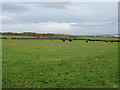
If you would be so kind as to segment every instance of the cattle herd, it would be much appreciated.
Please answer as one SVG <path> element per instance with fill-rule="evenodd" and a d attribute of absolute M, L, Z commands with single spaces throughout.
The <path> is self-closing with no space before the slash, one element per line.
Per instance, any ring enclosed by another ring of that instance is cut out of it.
<path fill-rule="evenodd" d="M 68 41 L 71 42 L 74 40 L 85 40 L 86 42 L 87 43 L 91 41 L 98 41 L 111 42 L 111 43 L 116 42 L 120 42 L 120 40 L 100 40 L 86 39 L 74 39 L 60 38 L 10 38 L 13 40 L 17 40 L 17 39 L 21 40 L 24 39 L 28 40 L 35 39 L 33 40 L 37 39 L 41 40 L 39 39 L 44 40 L 62 40 L 64 42 Z M 9 38 L 3 37 L 0 38 L 1 39 L 7 39 Z"/>
<path fill-rule="evenodd" d="M 120 42 L 120 40 L 95 40 L 91 39 L 93 40 L 89 39 L 60 39 L 64 42 L 67 41 L 72 42 L 74 40 L 85 40 L 87 44 L 89 41 L 100 41 L 109 42 L 113 43 L 114 42 Z"/>

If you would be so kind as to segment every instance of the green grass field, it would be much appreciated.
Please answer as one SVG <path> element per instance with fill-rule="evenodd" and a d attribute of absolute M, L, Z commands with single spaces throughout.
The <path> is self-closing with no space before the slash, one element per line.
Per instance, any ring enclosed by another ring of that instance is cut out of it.
<path fill-rule="evenodd" d="M 10 39 L 11 38 L 67 38 L 80 39 L 89 39 L 102 40 L 119 40 L 120 38 L 120 37 L 94 37 L 80 36 L 27 36 L 13 35 L 0 35 L 0 37 L 5 37 Z"/>
<path fill-rule="evenodd" d="M 86 42 L 84 41 L 63 42 L 60 40 L 12 40 L 8 39 L 10 40 L 2 40 L 3 47 L 2 48 L 2 66 L 3 82 L 2 84 L 3 88 L 117 88 L 118 86 L 118 43 L 95 42 L 84 43 Z"/>
<path fill-rule="evenodd" d="M 80 39 L 90 39 L 103 40 L 119 40 L 120 38 L 118 37 L 87 37 L 83 36 L 85 37 L 77 37 Z"/>
<path fill-rule="evenodd" d="M 4 37 L 9 39 L 12 38 L 35 38 L 37 37 L 31 36 L 26 36 L 14 35 L 0 35 L 0 37 Z"/>

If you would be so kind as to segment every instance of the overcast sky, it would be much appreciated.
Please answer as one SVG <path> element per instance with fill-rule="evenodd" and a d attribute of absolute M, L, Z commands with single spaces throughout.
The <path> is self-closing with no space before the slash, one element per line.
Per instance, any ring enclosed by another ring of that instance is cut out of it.
<path fill-rule="evenodd" d="M 23 2 L 23 3 L 18 2 L 18 3 L 13 2 L 5 3 L 6 2 L 2 3 L 2 19 L 3 25 L 2 23 L 3 28 L 2 32 L 29 32 L 48 33 L 59 33 L 74 34 L 85 35 L 104 34 L 114 34 L 118 33 L 118 29 L 117 25 L 118 21 L 118 3 L 116 2 L 92 2 L 90 3 L 86 2 L 87 3 L 79 2 L 43 2 L 37 3 L 39 2 L 33 3 L 27 3 Z"/>

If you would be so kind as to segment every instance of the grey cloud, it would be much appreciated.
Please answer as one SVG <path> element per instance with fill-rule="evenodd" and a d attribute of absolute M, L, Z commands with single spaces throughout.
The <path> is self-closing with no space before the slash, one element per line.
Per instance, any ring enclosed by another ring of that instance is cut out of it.
<path fill-rule="evenodd" d="M 114 21 L 112 20 L 116 21 L 116 15 L 112 13 L 116 13 L 117 11 L 116 9 L 115 11 L 115 6 L 114 6 L 115 4 L 112 5 L 112 3 L 72 3 L 74 4 L 70 3 L 69 4 L 67 3 L 55 3 L 55 2 L 53 3 L 49 2 L 51 3 L 47 3 L 43 2 L 45 3 L 19 3 L 19 5 L 25 7 L 25 6 L 30 8 L 28 9 L 30 10 L 26 10 L 24 13 L 12 15 L 11 16 L 16 19 L 21 20 L 24 22 L 32 22 L 36 23 L 41 22 L 47 22 L 51 21 L 58 22 L 87 22 L 85 21 L 89 22 L 93 21 L 97 22 L 102 21 Z M 64 8 L 65 9 L 56 9 L 57 8 Z M 17 6 L 15 2 L 15 6 L 14 4 L 13 7 L 16 6 Z M 4 15 L 8 16 L 6 12 Z M 51 9 L 54 7 L 55 9 Z M 68 7 L 66 8 L 63 7 Z M 12 9 L 14 10 L 13 8 L 10 9 Z M 15 11 L 16 10 L 18 9 L 15 9 Z M 24 8 L 23 11 L 25 10 Z M 107 8 L 106 6 L 107 4 Z M 22 10 L 21 8 L 20 10 Z M 50 7 L 52 8 L 49 8 Z"/>
<path fill-rule="evenodd" d="M 47 8 L 51 8 L 54 9 L 52 8 L 57 9 L 65 9 L 67 7 L 65 6 L 71 3 L 69 2 L 42 2 L 40 3 L 34 3 L 35 6 Z"/>
<path fill-rule="evenodd" d="M 14 13 L 20 12 L 24 12 L 22 11 L 27 10 L 29 9 L 21 4 L 12 2 L 8 2 L 10 3 L 2 3 L 2 9 L 4 13 L 4 11 L 9 12 L 13 12 L 11 13 L 15 12 Z"/>
<path fill-rule="evenodd" d="M 70 25 L 73 27 L 77 27 L 77 32 L 84 32 L 84 31 L 81 30 L 86 30 L 85 32 L 90 31 L 90 30 L 94 29 L 94 31 L 98 31 L 96 30 L 98 29 L 102 31 L 107 30 L 106 32 L 112 32 L 112 30 L 116 30 L 117 17 L 118 7 L 117 8 L 117 3 L 82 3 L 78 2 L 74 3 L 64 3 L 58 2 L 60 3 L 52 2 L 53 3 L 49 2 L 45 3 L 41 2 L 42 3 L 4 3 L 3 6 L 3 17 L 4 15 L 3 22 L 5 24 L 13 24 L 30 23 L 35 23 L 33 24 L 40 23 L 50 22 L 67 23 L 78 23 L 76 24 Z M 9 12 L 15 12 L 13 13 L 7 13 Z M 105 23 L 107 22 L 112 22 L 110 23 Z"/>
<path fill-rule="evenodd" d="M 118 2 L 118 21 L 120 24 L 120 2 Z"/>
<path fill-rule="evenodd" d="M 72 3 L 74 4 L 70 3 L 69 4 L 67 3 L 63 3 L 59 2 L 61 3 L 21 3 L 21 4 L 24 8 L 25 4 L 28 8 L 29 6 L 29 10 L 21 14 L 19 14 L 13 15 L 14 18 L 20 20 L 22 20 L 24 22 L 32 22 L 36 23 L 41 22 L 48 22 L 52 21 L 57 22 L 84 22 L 88 21 L 86 22 L 91 22 L 96 21 L 94 22 L 107 21 L 116 21 L 118 20 L 114 17 L 118 16 L 113 13 L 117 13 L 116 7 L 114 6 L 115 4 L 112 5 L 112 3 L 89 3 L 91 4 L 87 3 L 88 4 L 82 3 Z M 57 7 L 61 8 L 66 7 L 63 5 L 66 5 L 67 8 L 61 9 L 54 9 L 48 7 L 50 7 L 59 8 Z M 107 4 L 107 8 L 106 6 Z"/>

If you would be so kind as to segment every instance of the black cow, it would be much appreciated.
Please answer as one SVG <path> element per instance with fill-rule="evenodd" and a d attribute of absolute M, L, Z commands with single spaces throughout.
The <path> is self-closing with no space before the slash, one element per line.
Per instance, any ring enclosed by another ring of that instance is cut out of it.
<path fill-rule="evenodd" d="M 72 42 L 74 40 L 70 39 L 69 38 L 69 42 Z"/>
<path fill-rule="evenodd" d="M 3 38 L 0 38 L 1 39 L 8 39 L 5 37 L 1 37 Z"/>
<path fill-rule="evenodd" d="M 86 40 L 86 43 L 88 43 L 88 40 Z"/>
<path fill-rule="evenodd" d="M 60 39 L 64 42 L 65 42 L 65 39 Z"/>

